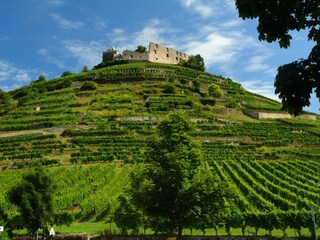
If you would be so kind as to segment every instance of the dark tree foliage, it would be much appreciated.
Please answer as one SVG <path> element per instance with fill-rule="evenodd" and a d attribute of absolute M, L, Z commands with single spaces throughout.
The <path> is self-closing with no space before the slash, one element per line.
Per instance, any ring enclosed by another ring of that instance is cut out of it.
<path fill-rule="evenodd" d="M 86 91 L 95 90 L 97 88 L 97 84 L 95 82 L 91 81 L 86 81 L 82 87 L 79 89 L 82 91 Z"/>
<path fill-rule="evenodd" d="M 23 221 L 24 226 L 34 235 L 38 229 L 42 228 L 44 231 L 48 231 L 47 226 L 52 223 L 53 211 L 53 187 L 51 179 L 46 174 L 43 169 L 36 169 L 38 170 L 29 173 L 23 176 L 22 181 L 11 189 L 8 193 L 9 201 L 17 206 Z"/>
<path fill-rule="evenodd" d="M 73 73 L 69 71 L 66 71 L 62 73 L 61 76 L 61 77 L 65 77 L 73 75 Z"/>
<path fill-rule="evenodd" d="M 201 71 L 205 71 L 205 67 L 204 60 L 200 54 L 196 54 L 198 55 L 191 55 L 188 60 L 189 61 L 182 61 L 181 64 L 182 65 L 185 67 L 186 67 Z"/>
<path fill-rule="evenodd" d="M 121 234 L 123 234 L 123 235 L 127 234 L 129 229 L 133 230 L 134 233 L 137 234 L 140 228 L 144 225 L 143 222 L 143 215 L 142 211 L 135 206 L 131 201 L 131 197 L 127 195 L 123 195 L 119 197 L 120 207 L 115 211 L 114 216 L 114 220 L 116 224 L 121 230 Z"/>
<path fill-rule="evenodd" d="M 139 45 L 135 51 L 141 53 L 142 53 L 146 52 L 147 48 L 145 46 Z"/>
<path fill-rule="evenodd" d="M 320 15 L 319 8 L 320 4 L 318 0 L 259 0 L 261 1 L 253 0 L 236 0 L 236 5 L 239 12 L 239 16 L 244 19 L 249 18 L 258 18 L 259 23 L 257 29 L 259 33 L 259 39 L 269 41 L 267 42 L 279 41 L 280 46 L 286 48 L 290 46 L 290 41 L 292 38 L 288 31 L 295 30 L 309 29 L 309 33 L 308 38 L 320 44 L 320 34 L 319 27 Z"/>
<path fill-rule="evenodd" d="M 163 232 L 171 234 L 177 233 L 180 238 L 184 228 L 191 228 L 206 229 L 214 226 L 213 220 L 223 207 L 224 203 L 223 199 L 231 195 L 228 187 L 217 180 L 217 179 L 208 165 L 203 159 L 200 147 L 197 143 L 193 141 L 190 134 L 193 130 L 193 126 L 190 120 L 182 113 L 174 113 L 170 115 L 158 125 L 158 138 L 150 142 L 150 148 L 146 155 L 146 161 L 144 166 L 135 170 L 131 176 L 131 185 L 127 192 L 129 201 L 122 201 L 121 210 L 117 213 L 128 215 L 120 218 L 127 221 L 128 217 L 134 218 L 135 226 L 141 223 L 140 211 L 146 216 L 151 227 L 157 232 Z"/>
<path fill-rule="evenodd" d="M 3 113 L 5 113 L 10 110 L 14 107 L 14 103 L 12 98 L 9 93 L 6 92 L 0 89 L 0 114 Z"/>
<path fill-rule="evenodd" d="M 103 61 L 97 65 L 93 67 L 93 71 L 94 70 L 107 67 L 116 65 L 120 65 L 129 63 L 129 61 L 127 60 L 113 60 L 109 61 Z"/>
<path fill-rule="evenodd" d="M 296 30 L 309 30 L 308 39 L 316 43 L 308 58 L 293 62 L 279 67 L 275 83 L 276 92 L 282 100 L 283 108 L 287 110 L 292 114 L 296 115 L 301 113 L 303 107 L 310 105 L 310 99 L 313 88 L 320 99 L 320 62 L 320 10 L 320 2 L 317 0 L 265 0 L 258 1 L 254 0 L 236 0 L 236 4 L 240 17 L 244 19 L 251 18 L 258 18 L 259 23 L 257 29 L 259 33 L 259 39 L 269 42 L 279 41 L 280 47 L 286 48 L 290 46 L 290 42 L 292 38 L 289 31 Z"/>

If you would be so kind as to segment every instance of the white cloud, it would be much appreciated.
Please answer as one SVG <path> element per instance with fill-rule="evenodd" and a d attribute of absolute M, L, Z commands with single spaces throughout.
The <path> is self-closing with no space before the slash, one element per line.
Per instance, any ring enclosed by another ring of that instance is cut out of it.
<path fill-rule="evenodd" d="M 4 41 L 9 40 L 9 37 L 4 36 L 0 36 L 0 41 Z"/>
<path fill-rule="evenodd" d="M 270 69 L 270 66 L 267 64 L 265 62 L 268 57 L 269 56 L 260 55 L 256 55 L 258 56 L 253 56 L 249 59 L 247 68 L 246 66 L 244 70 L 250 72 L 265 71 Z"/>
<path fill-rule="evenodd" d="M 120 50 L 131 49 L 135 49 L 139 45 L 143 45 L 148 46 L 149 42 L 151 41 L 163 44 L 170 43 L 171 46 L 175 42 L 171 41 L 169 35 L 175 31 L 173 29 L 167 26 L 166 22 L 162 21 L 158 19 L 152 19 L 144 25 L 142 29 L 135 32 L 131 33 L 126 32 L 125 29 L 118 28 L 113 30 L 111 34 L 108 35 L 112 41 L 113 44 L 117 44 L 117 48 Z"/>
<path fill-rule="evenodd" d="M 194 11 L 202 17 L 205 18 L 207 18 L 213 15 L 214 11 L 214 8 L 208 3 L 209 2 L 205 3 L 201 0 L 180 0 L 181 3 L 183 7 L 191 9 L 193 11 Z"/>
<path fill-rule="evenodd" d="M 279 100 L 278 96 L 274 93 L 274 88 L 272 84 L 270 84 L 270 82 L 263 80 L 247 80 L 242 82 L 241 81 L 241 85 L 247 90 L 267 97 L 271 99 L 279 101 Z"/>
<path fill-rule="evenodd" d="M 229 13 L 232 12 L 234 13 L 236 11 L 235 2 L 234 0 L 179 0 L 182 6 L 183 7 L 195 13 L 200 15 L 201 17 L 205 19 L 211 17 L 220 18 L 220 17 Z"/>
<path fill-rule="evenodd" d="M 63 42 L 64 48 L 70 55 L 70 57 L 76 58 L 78 62 L 78 67 L 88 66 L 90 68 L 98 64 L 102 61 L 102 53 L 105 47 L 104 45 L 98 42 L 93 41 L 89 42 L 84 42 L 76 40 L 67 40 Z"/>
<path fill-rule="evenodd" d="M 48 5 L 55 6 L 61 6 L 65 4 L 65 0 L 47 0 Z"/>
<path fill-rule="evenodd" d="M 83 27 L 84 25 L 84 23 L 80 21 L 71 21 L 64 18 L 58 14 L 54 13 L 52 13 L 48 15 L 63 29 L 79 29 Z"/>
<path fill-rule="evenodd" d="M 3 60 L 0 60 L 0 81 L 11 81 L 26 82 L 31 80 L 31 77 L 28 71 L 23 69 L 20 69 L 16 67 L 11 63 L 7 61 Z"/>
<path fill-rule="evenodd" d="M 46 60 L 47 62 L 52 63 L 60 68 L 65 69 L 66 67 L 64 63 L 60 60 L 52 56 L 52 54 L 46 49 L 40 49 L 36 52 L 41 56 L 43 56 Z"/>
<path fill-rule="evenodd" d="M 101 19 L 97 19 L 94 24 L 95 28 L 99 30 L 104 30 L 107 26 L 107 21 Z"/>

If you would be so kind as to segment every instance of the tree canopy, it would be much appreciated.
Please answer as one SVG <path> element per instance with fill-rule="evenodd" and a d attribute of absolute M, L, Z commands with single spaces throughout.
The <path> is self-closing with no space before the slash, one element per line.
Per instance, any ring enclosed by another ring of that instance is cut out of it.
<path fill-rule="evenodd" d="M 14 107 L 14 103 L 12 98 L 9 93 L 5 92 L 4 91 L 0 89 L 0 114 L 6 112 Z"/>
<path fill-rule="evenodd" d="M 145 164 L 131 174 L 131 186 L 127 192 L 129 197 L 120 208 L 127 209 L 127 213 L 131 216 L 135 216 L 135 222 L 142 224 L 142 220 L 136 220 L 140 210 L 148 219 L 148 223 L 156 232 L 177 233 L 180 237 L 183 229 L 192 227 L 201 229 L 209 227 L 212 220 L 219 209 L 222 209 L 224 201 L 222 199 L 227 196 L 228 188 L 218 181 L 210 168 L 203 158 L 199 145 L 191 139 L 190 133 L 193 131 L 193 126 L 190 120 L 182 113 L 174 113 L 170 115 L 158 125 L 158 137 L 151 142 L 149 151 L 146 155 Z M 132 203 L 136 208 L 132 207 L 128 208 Z"/>
<path fill-rule="evenodd" d="M 24 226 L 33 234 L 35 234 L 37 230 L 41 228 L 45 231 L 47 231 L 47 225 L 51 223 L 53 215 L 53 187 L 51 179 L 46 174 L 43 169 L 38 169 L 25 175 L 24 175 L 20 183 L 13 187 L 8 193 L 8 197 L 11 203 L 15 204 L 18 208 L 22 218 Z"/>
<path fill-rule="evenodd" d="M 189 61 L 182 61 L 181 64 L 182 65 L 185 67 L 186 67 L 201 71 L 205 71 L 205 65 L 204 60 L 200 54 L 196 54 L 198 55 L 191 55 L 188 60 Z"/>
<path fill-rule="evenodd" d="M 222 97 L 224 94 L 224 93 L 221 89 L 219 85 L 213 83 L 209 86 L 208 91 L 209 95 L 213 97 L 218 98 Z"/>
<path fill-rule="evenodd" d="M 138 48 L 134 51 L 141 53 L 142 53 L 146 52 L 147 48 L 144 46 L 140 45 L 136 47 Z"/>
<path fill-rule="evenodd" d="M 317 98 L 320 98 L 320 16 L 320 4 L 318 0 L 312 0 L 308 1 L 302 0 L 263 0 L 259 1 L 253 0 L 236 0 L 236 4 L 240 17 L 244 19 L 251 18 L 258 18 L 259 23 L 257 29 L 259 33 L 259 39 L 269 42 L 279 41 L 279 46 L 285 48 L 289 47 L 292 39 L 290 31 L 295 30 L 309 30 L 308 39 L 315 42 L 315 44 L 308 58 L 293 62 L 279 67 L 275 82 L 275 91 L 282 100 L 283 108 L 287 110 L 292 114 L 296 115 L 300 113 L 304 106 L 309 106 L 312 91 L 315 90 Z"/>

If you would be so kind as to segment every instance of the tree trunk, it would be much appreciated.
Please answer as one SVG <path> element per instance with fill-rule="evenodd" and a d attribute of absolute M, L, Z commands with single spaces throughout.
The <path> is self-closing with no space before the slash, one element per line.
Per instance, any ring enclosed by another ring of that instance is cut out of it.
<path fill-rule="evenodd" d="M 182 238 L 182 233 L 183 229 L 180 225 L 178 228 L 178 233 L 177 240 L 181 240 Z"/>
<path fill-rule="evenodd" d="M 214 228 L 215 230 L 216 236 L 218 236 L 218 228 Z"/>
<path fill-rule="evenodd" d="M 241 228 L 242 232 L 242 236 L 245 236 L 245 231 L 246 227 L 244 226 Z"/>
<path fill-rule="evenodd" d="M 301 229 L 297 229 L 298 233 L 299 239 L 301 239 Z"/>

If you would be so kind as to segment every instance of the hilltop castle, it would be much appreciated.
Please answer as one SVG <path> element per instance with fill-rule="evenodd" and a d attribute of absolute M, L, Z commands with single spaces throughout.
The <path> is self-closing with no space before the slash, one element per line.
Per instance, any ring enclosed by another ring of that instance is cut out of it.
<path fill-rule="evenodd" d="M 188 61 L 189 57 L 186 53 L 181 52 L 175 49 L 151 42 L 150 41 L 148 50 L 144 52 L 140 52 L 129 50 L 125 50 L 122 54 L 117 50 L 115 48 L 107 49 L 107 51 L 103 52 L 103 62 L 109 61 L 116 60 L 126 60 L 134 62 L 135 61 L 146 61 L 159 63 L 174 64 L 178 64 L 182 60 Z"/>

